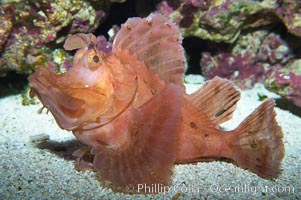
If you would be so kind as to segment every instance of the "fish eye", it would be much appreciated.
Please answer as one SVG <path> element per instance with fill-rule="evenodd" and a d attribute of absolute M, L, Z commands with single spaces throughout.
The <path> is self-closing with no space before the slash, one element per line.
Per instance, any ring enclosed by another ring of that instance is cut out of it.
<path fill-rule="evenodd" d="M 88 53 L 87 57 L 88 63 L 88 67 L 92 70 L 94 70 L 98 68 L 99 64 L 99 63 L 101 60 L 100 56 L 98 55 L 97 51 L 90 49 L 92 50 Z"/>
<path fill-rule="evenodd" d="M 96 55 L 94 56 L 93 57 L 93 61 L 96 63 L 100 62 L 99 61 L 99 57 Z"/>

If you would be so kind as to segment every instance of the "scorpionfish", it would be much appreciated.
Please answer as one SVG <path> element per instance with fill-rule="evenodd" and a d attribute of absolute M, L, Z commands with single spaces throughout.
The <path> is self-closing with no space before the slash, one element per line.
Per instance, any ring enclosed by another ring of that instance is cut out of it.
<path fill-rule="evenodd" d="M 185 87 L 183 83 L 185 60 L 181 34 L 177 25 L 166 17 L 159 14 L 152 14 L 145 18 L 129 18 L 121 27 L 114 40 L 111 52 L 108 53 L 98 50 L 96 37 L 92 34 L 85 34 L 79 33 L 68 37 L 64 45 L 65 50 L 77 50 L 74 56 L 73 65 L 67 72 L 59 74 L 49 67 L 44 66 L 39 68 L 29 78 L 31 90 L 31 96 L 37 95 L 41 102 L 53 115 L 60 128 L 72 131 L 75 137 L 86 146 L 73 154 L 77 156 L 76 165 L 78 169 L 93 169 L 97 171 L 104 182 L 109 184 L 112 188 L 122 192 L 126 192 L 126 186 L 130 184 L 134 186 L 141 184 L 151 185 L 156 184 L 169 185 L 173 170 L 175 164 L 193 163 L 223 158 L 231 160 L 238 166 L 267 179 L 276 178 L 280 172 L 281 161 L 284 156 L 283 133 L 275 118 L 274 100 L 270 99 L 265 101 L 245 119 L 235 130 L 225 131 L 220 128 L 220 124 L 230 120 L 240 98 L 240 94 L 229 80 L 217 77 L 208 81 L 197 91 L 189 95 L 185 93 Z"/>

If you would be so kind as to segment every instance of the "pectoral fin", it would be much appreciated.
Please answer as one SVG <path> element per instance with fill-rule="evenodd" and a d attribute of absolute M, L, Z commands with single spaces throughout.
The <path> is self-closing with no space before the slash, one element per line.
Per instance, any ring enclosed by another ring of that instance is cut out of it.
<path fill-rule="evenodd" d="M 159 184 L 168 185 L 172 173 L 173 167 L 176 157 L 176 135 L 179 130 L 182 115 L 181 114 L 182 95 L 178 86 L 167 86 L 159 93 L 139 108 L 128 111 L 113 122 L 114 130 L 114 135 L 125 135 L 129 134 L 129 137 L 123 145 L 119 147 L 100 144 L 93 147 L 92 153 L 95 154 L 94 165 L 96 169 L 100 174 L 102 179 L 109 181 L 114 185 L 114 189 L 124 192 L 148 192 L 143 190 L 138 190 L 138 186 L 151 186 L 151 184 Z M 130 185 L 135 189 L 128 191 L 126 187 Z"/>

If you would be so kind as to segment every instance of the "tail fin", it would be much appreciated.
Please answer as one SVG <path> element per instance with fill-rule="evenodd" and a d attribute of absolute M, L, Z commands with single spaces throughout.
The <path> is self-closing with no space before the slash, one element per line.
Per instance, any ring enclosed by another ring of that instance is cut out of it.
<path fill-rule="evenodd" d="M 281 128 L 277 123 L 275 118 L 276 114 L 274 110 L 274 100 L 269 99 L 271 100 L 267 100 L 242 122 L 242 124 L 234 131 L 235 133 L 230 144 L 233 150 L 232 159 L 234 159 L 240 167 L 245 168 L 255 173 L 264 178 L 276 178 L 279 174 L 281 161 L 284 156 L 284 146 L 282 141 L 283 135 Z"/>

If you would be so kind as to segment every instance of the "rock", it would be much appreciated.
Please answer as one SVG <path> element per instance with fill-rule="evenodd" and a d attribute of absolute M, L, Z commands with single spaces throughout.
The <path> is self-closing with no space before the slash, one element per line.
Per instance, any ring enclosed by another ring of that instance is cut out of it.
<path fill-rule="evenodd" d="M 0 76 L 5 76 L 8 71 L 16 71 L 17 73 L 28 74 L 32 73 L 36 68 L 42 65 L 53 65 L 57 67 L 65 60 L 70 60 L 70 56 L 62 49 L 58 50 L 62 45 L 67 36 L 79 32 L 94 32 L 101 22 L 106 17 L 110 4 L 109 0 L 103 1 L 96 1 L 92 0 L 88 1 L 69 1 L 53 1 L 40 0 L 36 1 L 17 1 L 10 3 L 1 3 L 5 5 L 0 10 L 1 29 L 0 30 Z M 62 62 L 52 62 L 59 60 Z"/>
<path fill-rule="evenodd" d="M 291 101 L 296 105 L 300 107 L 301 107 L 301 59 L 298 59 L 287 65 L 287 67 L 276 67 L 268 73 L 267 77 L 264 83 L 266 87 L 267 88 L 272 91 Z"/>

